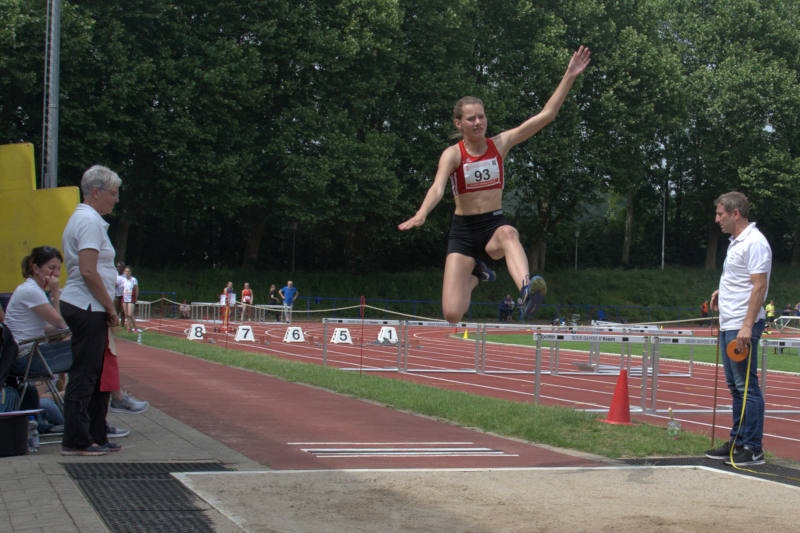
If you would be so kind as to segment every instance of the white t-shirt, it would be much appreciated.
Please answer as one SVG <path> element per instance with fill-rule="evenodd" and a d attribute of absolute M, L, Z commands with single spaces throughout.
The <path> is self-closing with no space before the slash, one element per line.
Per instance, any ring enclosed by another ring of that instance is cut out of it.
<path fill-rule="evenodd" d="M 767 289 L 764 296 L 764 301 L 768 292 L 772 258 L 771 248 L 767 240 L 761 232 L 755 227 L 755 223 L 751 223 L 736 239 L 731 235 L 719 287 L 719 306 L 720 328 L 723 331 L 739 330 L 743 325 L 747 312 L 748 304 L 753 287 L 751 275 L 767 273 Z M 764 319 L 766 314 L 762 305 L 756 320 Z"/>
<path fill-rule="evenodd" d="M 84 203 L 80 203 L 66 225 L 62 238 L 62 248 L 67 275 L 67 281 L 61 295 L 61 300 L 85 310 L 90 306 L 92 312 L 103 312 L 108 310 L 91 294 L 80 272 L 78 258 L 78 251 L 88 249 L 98 250 L 98 259 L 97 268 L 109 297 L 113 300 L 115 291 L 117 271 L 114 264 L 115 251 L 107 234 L 109 224 L 105 221 L 95 209 Z"/>
<path fill-rule="evenodd" d="M 115 297 L 121 297 L 123 296 L 125 280 L 126 280 L 125 276 L 119 273 L 116 278 Z"/>
<path fill-rule="evenodd" d="M 138 280 L 134 277 L 129 278 L 123 277 L 124 281 L 123 290 L 123 303 L 129 303 L 133 302 L 133 297 L 134 287 L 138 286 Z"/>
<path fill-rule="evenodd" d="M 33 308 L 49 303 L 46 293 L 32 278 L 28 278 L 15 289 L 7 304 L 6 315 L 6 324 L 17 342 L 42 336 L 45 332 L 45 326 L 49 323 L 34 312 Z"/>

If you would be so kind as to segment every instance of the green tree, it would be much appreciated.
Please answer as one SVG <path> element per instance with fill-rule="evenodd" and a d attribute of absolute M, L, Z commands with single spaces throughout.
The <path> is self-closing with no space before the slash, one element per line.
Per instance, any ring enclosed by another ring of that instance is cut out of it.
<path fill-rule="evenodd" d="M 797 29 L 795 9 L 786 11 L 786 1 L 756 2 L 748 0 L 701 2 L 693 0 L 682 0 L 662 5 L 662 20 L 672 44 L 680 51 L 683 70 L 690 96 L 690 113 L 686 126 L 686 172 L 693 178 L 685 191 L 686 203 L 697 215 L 696 224 L 706 228 L 704 265 L 707 270 L 716 270 L 720 232 L 713 220 L 713 199 L 722 192 L 741 187 L 739 180 L 743 168 L 751 175 L 761 174 L 752 167 L 778 138 L 771 131 L 774 120 L 782 123 L 779 135 L 785 138 L 796 133 L 796 118 L 786 121 L 786 106 L 795 102 L 797 71 Z M 768 188 L 755 191 L 756 195 L 765 193 L 770 185 L 763 183 Z M 787 15 L 794 18 L 794 24 L 786 20 Z"/>

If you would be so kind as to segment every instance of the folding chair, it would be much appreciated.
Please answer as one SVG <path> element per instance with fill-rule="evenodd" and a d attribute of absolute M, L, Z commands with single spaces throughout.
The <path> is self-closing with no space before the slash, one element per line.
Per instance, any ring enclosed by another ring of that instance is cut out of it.
<path fill-rule="evenodd" d="M 11 368 L 16 359 L 18 352 L 18 348 L 11 332 L 3 322 L 0 322 L 0 385 L 5 384 Z"/>
<path fill-rule="evenodd" d="M 21 408 L 21 403 L 24 396 L 30 383 L 35 383 L 40 382 L 44 383 L 54 400 L 63 417 L 64 409 L 63 400 L 55 384 L 56 377 L 46 359 L 39 349 L 40 345 L 45 342 L 61 340 L 70 333 L 69 328 L 52 332 L 40 337 L 24 340 L 18 342 L 21 351 L 28 345 L 32 345 L 30 351 L 23 357 L 27 357 L 27 361 L 24 373 L 17 376 L 22 382 L 22 388 L 19 395 L 17 409 Z M 31 374 L 32 363 L 37 357 L 46 371 L 42 372 Z"/>

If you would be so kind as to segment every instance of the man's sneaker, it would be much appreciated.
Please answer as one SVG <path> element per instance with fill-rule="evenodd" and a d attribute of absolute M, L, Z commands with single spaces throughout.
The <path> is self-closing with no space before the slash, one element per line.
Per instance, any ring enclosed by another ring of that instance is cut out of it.
<path fill-rule="evenodd" d="M 94 444 L 85 448 L 74 448 L 62 447 L 61 452 L 61 456 L 100 456 L 105 455 L 110 451 L 107 447 Z"/>
<path fill-rule="evenodd" d="M 476 276 L 480 282 L 491 282 L 495 281 L 496 277 L 495 272 L 488 267 L 484 262 L 478 259 L 475 259 L 475 266 L 472 272 L 472 275 Z"/>
<path fill-rule="evenodd" d="M 547 292 L 547 286 L 545 281 L 542 277 L 537 275 L 530 279 L 530 281 L 522 287 L 518 301 L 518 305 L 523 308 L 525 319 L 529 318 L 538 308 L 541 304 Z"/>
<path fill-rule="evenodd" d="M 112 396 L 110 411 L 111 409 L 112 412 L 134 414 L 139 414 L 147 410 L 149 406 L 149 402 L 145 401 L 140 401 L 136 399 L 128 393 L 124 391 L 123 398 L 119 401 L 115 401 Z"/>
<path fill-rule="evenodd" d="M 110 452 L 117 452 L 122 450 L 122 445 L 112 442 L 109 441 L 105 446 L 108 450 Z"/>
<path fill-rule="evenodd" d="M 731 439 L 719 447 L 714 449 L 711 449 L 705 452 L 705 457 L 716 460 L 727 460 L 730 458 L 731 448 L 734 447 L 734 439 Z M 740 445 L 735 447 L 736 451 L 734 453 L 744 447 Z"/>
<path fill-rule="evenodd" d="M 130 432 L 130 430 L 122 428 L 117 428 L 113 426 L 106 424 L 106 430 L 108 438 L 120 438 L 128 436 Z"/>
<path fill-rule="evenodd" d="M 730 457 L 726 458 L 725 463 L 727 465 L 741 466 L 758 465 L 764 464 L 765 462 L 763 450 L 759 449 L 757 450 L 751 449 L 745 446 L 737 447 L 734 452 L 732 462 Z"/>

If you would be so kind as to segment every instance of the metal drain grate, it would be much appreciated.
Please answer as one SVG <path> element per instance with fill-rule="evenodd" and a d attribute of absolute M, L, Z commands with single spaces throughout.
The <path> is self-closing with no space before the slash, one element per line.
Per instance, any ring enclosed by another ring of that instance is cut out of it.
<path fill-rule="evenodd" d="M 229 469 L 216 462 L 195 462 L 191 463 L 66 463 L 62 465 L 77 484 L 111 531 L 118 533 L 150 532 L 154 533 L 165 532 L 213 532 L 212 523 L 203 511 L 208 507 L 169 473 L 178 472 L 224 471 Z"/>

